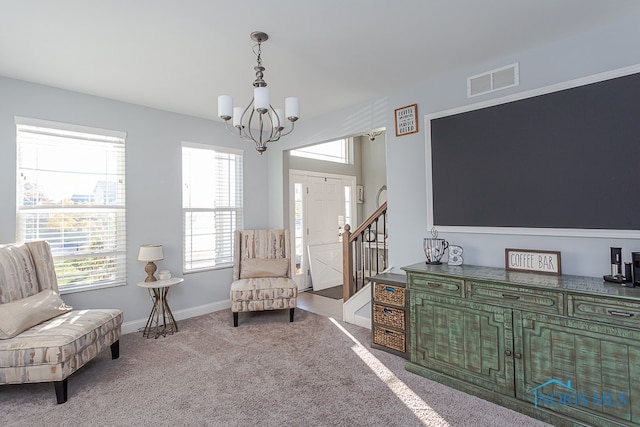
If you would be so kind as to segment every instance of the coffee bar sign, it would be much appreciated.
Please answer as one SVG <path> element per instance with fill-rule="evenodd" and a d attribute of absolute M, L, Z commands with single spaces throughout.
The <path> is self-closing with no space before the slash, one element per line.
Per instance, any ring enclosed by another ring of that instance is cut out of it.
<path fill-rule="evenodd" d="M 505 261 L 506 269 L 509 270 L 559 275 L 561 274 L 561 259 L 559 251 L 550 251 L 519 249 L 508 249 L 505 249 Z"/>

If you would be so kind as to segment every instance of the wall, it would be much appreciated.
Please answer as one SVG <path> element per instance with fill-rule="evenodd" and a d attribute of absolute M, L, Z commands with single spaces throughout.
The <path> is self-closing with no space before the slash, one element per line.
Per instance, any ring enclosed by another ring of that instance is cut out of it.
<path fill-rule="evenodd" d="M 362 157 L 362 183 L 364 186 L 364 201 L 362 204 L 363 215 L 361 219 L 363 220 L 369 217 L 378 207 L 377 198 L 378 192 L 382 186 L 386 185 L 386 137 L 384 132 L 376 137 L 374 141 L 370 141 L 368 137 L 364 136 L 359 138 L 361 147 Z"/>
<path fill-rule="evenodd" d="M 288 171 L 283 150 L 368 132 L 380 128 L 388 128 L 386 157 L 391 265 L 396 268 L 424 260 L 422 237 L 428 235 L 426 211 L 425 140 L 422 121 L 419 133 L 398 138 L 394 136 L 393 109 L 417 102 L 420 116 L 464 105 L 636 64 L 640 55 L 638 16 L 630 15 L 613 24 L 594 28 L 588 32 L 547 45 L 499 58 L 494 58 L 388 95 L 311 120 L 299 120 L 293 134 L 270 147 L 264 156 L 258 155 L 250 144 L 245 146 L 245 227 L 284 227 L 285 193 L 284 176 Z M 127 265 L 129 282 L 126 286 L 64 295 L 65 301 L 78 308 L 121 307 L 125 312 L 125 322 L 143 325 L 150 308 L 149 296 L 134 284 L 144 277 L 143 265 L 136 260 L 138 246 L 143 243 L 162 243 L 165 248 L 165 258 L 158 267 L 180 272 L 182 243 L 180 145 L 181 140 L 218 145 L 238 146 L 239 142 L 228 134 L 221 123 L 180 115 L 0 77 L 0 198 L 0 242 L 15 241 L 15 115 L 127 131 Z M 462 234 L 442 236 L 464 247 L 465 263 L 503 267 L 505 247 L 561 250 L 564 273 L 598 276 L 609 272 L 609 246 L 622 246 L 626 262 L 631 250 L 640 250 L 640 240 Z M 223 307 L 227 304 L 231 275 L 230 268 L 187 275 L 184 283 L 173 288 L 169 297 L 172 308 L 178 317 Z M 466 99 L 466 77 L 517 61 L 520 62 L 521 86 L 471 100 Z M 390 57 L 381 56 L 379 60 L 394 60 Z"/>
<path fill-rule="evenodd" d="M 222 123 L 186 116 L 6 78 L 0 78 L 0 177 L 0 196 L 3 202 L 0 206 L 0 242 L 8 243 L 15 241 L 16 138 L 14 116 L 22 116 L 123 131 L 127 132 L 126 149 L 127 233 L 127 285 L 105 289 L 65 294 L 64 301 L 78 309 L 116 307 L 124 310 L 126 322 L 143 326 L 151 307 L 151 302 L 146 291 L 135 285 L 144 278 L 143 263 L 137 261 L 138 245 L 146 243 L 158 243 L 164 246 L 165 259 L 157 263 L 159 269 L 170 269 L 175 276 L 182 274 L 181 142 L 185 141 L 222 146 L 244 147 L 244 186 L 245 228 L 266 227 L 267 221 L 264 206 L 268 205 L 266 159 L 258 154 L 253 147 L 228 134 Z M 185 282 L 172 288 L 169 297 L 172 309 L 178 318 L 229 306 L 229 291 L 231 280 L 231 268 L 185 275 Z"/>
<path fill-rule="evenodd" d="M 379 128 L 394 129 L 393 109 L 417 102 L 419 116 L 557 83 L 636 64 L 640 55 L 640 46 L 636 42 L 640 37 L 639 17 L 630 15 L 605 25 L 595 26 L 589 31 L 546 45 L 499 58 L 488 58 L 472 67 L 459 70 L 423 83 L 410 86 L 399 92 L 312 120 L 300 120 L 295 131 L 280 148 L 290 148 Z M 387 184 L 388 190 L 390 263 L 396 269 L 405 265 L 424 261 L 421 238 L 427 235 L 425 143 L 424 126 L 421 118 L 419 133 L 396 138 L 391 130 L 387 132 Z M 583 238 L 449 233 L 444 236 L 453 243 L 463 246 L 465 263 L 470 264 L 504 267 L 504 248 L 509 247 L 554 250 L 561 250 L 563 273 L 593 276 L 600 276 L 609 272 L 609 246 L 623 247 L 623 260 L 630 261 L 629 251 L 640 251 L 640 241 L 632 239 Z M 466 77 L 515 62 L 520 62 L 520 86 L 470 100 L 466 98 Z M 268 171 L 270 184 L 269 224 L 276 225 L 282 221 L 282 191 L 279 186 L 283 172 L 281 154 L 274 150 L 269 153 Z M 379 60 L 394 60 L 382 56 Z"/>

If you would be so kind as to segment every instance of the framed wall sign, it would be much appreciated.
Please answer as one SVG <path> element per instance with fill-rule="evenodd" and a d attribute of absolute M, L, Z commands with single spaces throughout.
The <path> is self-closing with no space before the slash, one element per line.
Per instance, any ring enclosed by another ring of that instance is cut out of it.
<path fill-rule="evenodd" d="M 395 122 L 396 136 L 401 136 L 418 132 L 417 111 L 417 104 L 411 105 L 395 109 Z"/>
<path fill-rule="evenodd" d="M 561 257 L 559 251 L 550 251 L 519 249 L 511 249 L 507 248 L 505 251 L 505 265 L 507 270 L 511 270 L 527 272 L 531 272 L 557 275 L 561 275 Z"/>

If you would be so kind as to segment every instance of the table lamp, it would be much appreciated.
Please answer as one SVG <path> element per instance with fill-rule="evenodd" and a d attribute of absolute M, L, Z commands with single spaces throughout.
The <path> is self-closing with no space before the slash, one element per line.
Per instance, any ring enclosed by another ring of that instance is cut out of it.
<path fill-rule="evenodd" d="M 145 266 L 145 272 L 148 274 L 144 281 L 147 282 L 152 282 L 157 280 L 154 274 L 158 268 L 153 261 L 163 260 L 163 252 L 162 245 L 141 245 L 139 250 L 138 261 L 147 261 L 147 264 Z"/>

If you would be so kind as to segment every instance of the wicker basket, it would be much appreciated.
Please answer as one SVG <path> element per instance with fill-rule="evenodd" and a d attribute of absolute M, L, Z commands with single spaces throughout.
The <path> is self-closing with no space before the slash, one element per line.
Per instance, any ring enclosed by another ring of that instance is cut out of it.
<path fill-rule="evenodd" d="M 373 304 L 373 319 L 375 323 L 383 324 L 385 325 L 404 330 L 405 328 L 405 311 L 400 309 L 396 309 L 375 304 Z"/>
<path fill-rule="evenodd" d="M 403 333 L 377 327 L 374 327 L 374 343 L 383 346 L 402 352 L 406 352 L 405 341 L 405 334 Z"/>
<path fill-rule="evenodd" d="M 374 290 L 374 301 L 397 306 L 404 307 L 405 305 L 405 288 L 379 283 L 375 283 Z"/>

